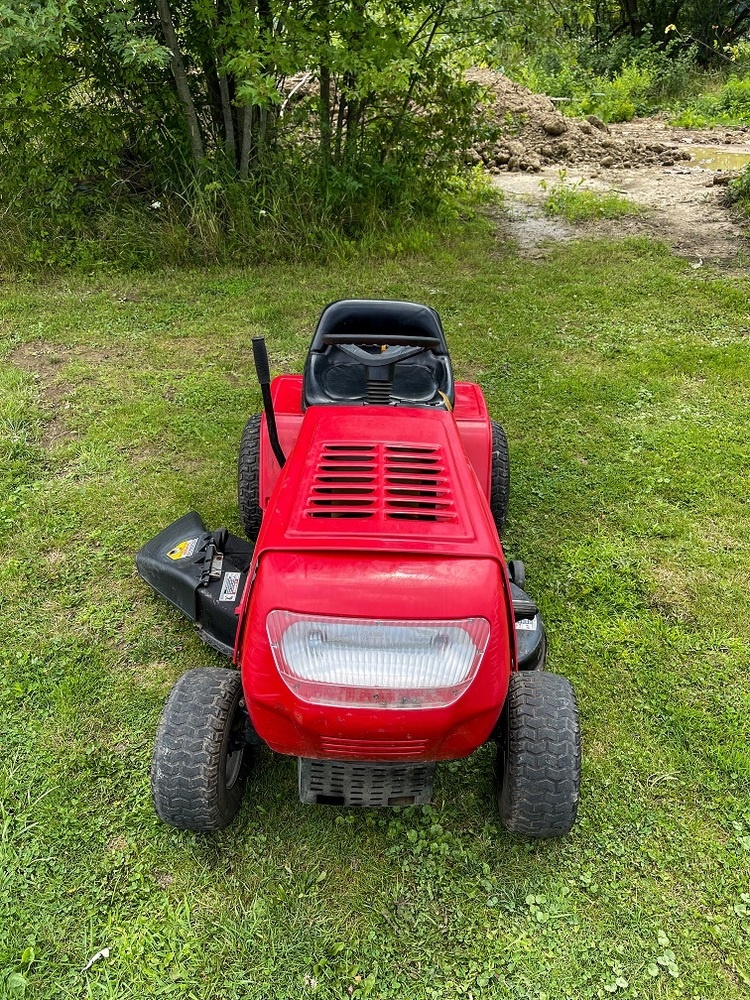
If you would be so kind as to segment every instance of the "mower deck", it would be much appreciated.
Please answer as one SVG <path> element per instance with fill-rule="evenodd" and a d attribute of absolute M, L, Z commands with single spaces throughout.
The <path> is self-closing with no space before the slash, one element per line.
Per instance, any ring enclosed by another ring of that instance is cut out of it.
<path fill-rule="evenodd" d="M 143 546 L 136 556 L 136 566 L 141 577 L 158 593 L 180 610 L 195 623 L 196 632 L 203 641 L 221 654 L 231 657 L 233 653 L 238 620 L 235 612 L 243 592 L 253 552 L 252 544 L 228 533 L 225 529 L 210 533 L 197 512 L 190 512 L 171 524 Z"/>

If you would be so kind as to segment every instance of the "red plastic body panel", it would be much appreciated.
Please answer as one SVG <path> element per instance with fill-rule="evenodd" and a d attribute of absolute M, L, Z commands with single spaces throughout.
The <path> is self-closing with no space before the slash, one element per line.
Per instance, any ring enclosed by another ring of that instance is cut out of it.
<path fill-rule="evenodd" d="M 474 470 L 484 495 L 489 501 L 490 485 L 492 438 L 488 410 L 481 388 L 474 383 L 456 382 L 455 387 L 455 403 L 453 415 L 467 457 Z M 289 455 L 294 447 L 303 421 L 302 398 L 302 375 L 283 375 L 275 378 L 271 387 L 278 432 L 284 455 Z M 261 446 L 260 502 L 264 511 L 279 477 L 280 470 L 267 437 L 265 415 L 262 421 Z M 401 412 L 393 408 L 376 409 L 368 407 L 373 419 L 380 419 L 374 414 Z"/>
<path fill-rule="evenodd" d="M 455 759 L 468 755 L 487 739 L 497 720 L 506 696 L 510 673 L 508 626 L 502 593 L 502 572 L 494 559 L 458 560 L 372 554 L 355 559 L 345 553 L 327 554 L 272 551 L 264 553 L 249 607 L 248 625 L 244 635 L 240 659 L 246 700 L 256 732 L 277 752 L 316 758 L 428 760 Z M 317 705 L 303 702 L 290 691 L 275 666 L 265 627 L 268 612 L 281 606 L 305 614 L 325 613 L 372 618 L 460 618 L 480 615 L 490 620 L 491 640 L 476 677 L 464 695 L 446 708 L 377 710 L 368 708 Z"/>
<path fill-rule="evenodd" d="M 257 733 L 277 752 L 316 758 L 335 757 L 357 760 L 437 760 L 465 757 L 488 738 L 504 704 L 511 671 L 515 669 L 515 638 L 506 565 L 484 491 L 469 460 L 453 414 L 443 410 L 360 407 L 311 407 L 302 417 L 290 412 L 299 383 L 287 376 L 275 382 L 280 437 L 289 458 L 269 497 L 241 604 L 235 657 L 241 668 L 246 703 Z M 311 615 L 392 619 L 429 620 L 486 617 L 491 627 L 490 641 L 475 679 L 455 703 L 443 708 L 386 709 L 314 705 L 301 700 L 287 686 L 275 666 L 266 630 L 266 615 L 275 608 Z M 375 484 L 363 507 L 352 506 L 344 490 L 341 497 L 319 499 L 321 476 L 335 451 L 364 454 Z M 428 461 L 439 485 L 439 510 L 432 520 L 403 515 L 405 501 L 389 499 L 389 484 L 414 461 Z M 469 441 L 479 451 L 478 425 L 485 405 L 480 393 L 474 394 L 465 393 Z"/>

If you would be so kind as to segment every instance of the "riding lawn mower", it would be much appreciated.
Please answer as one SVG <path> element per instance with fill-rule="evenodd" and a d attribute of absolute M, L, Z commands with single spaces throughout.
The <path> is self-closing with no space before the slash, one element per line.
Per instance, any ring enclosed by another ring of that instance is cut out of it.
<path fill-rule="evenodd" d="M 271 376 L 263 338 L 252 341 L 265 412 L 249 417 L 240 440 L 238 481 L 239 515 L 247 540 L 221 530 L 209 531 L 196 511 L 185 514 L 142 547 L 135 560 L 143 579 L 193 621 L 199 637 L 233 664 L 190 670 L 176 681 L 159 721 L 151 773 L 153 799 L 160 819 L 176 827 L 211 832 L 235 818 L 259 747 L 297 758 L 299 798 L 305 804 L 394 808 L 430 802 L 437 763 L 467 757 L 488 740 L 497 743 L 497 802 L 506 829 L 534 838 L 567 834 L 576 819 L 580 777 L 580 735 L 576 699 L 568 679 L 545 671 L 547 640 L 539 608 L 526 592 L 523 563 L 505 558 L 501 542 L 510 492 L 508 445 L 503 428 L 490 418 L 482 390 L 475 383 L 455 381 L 441 320 L 434 309 L 412 302 L 344 299 L 325 307 L 315 330 L 302 375 Z"/>

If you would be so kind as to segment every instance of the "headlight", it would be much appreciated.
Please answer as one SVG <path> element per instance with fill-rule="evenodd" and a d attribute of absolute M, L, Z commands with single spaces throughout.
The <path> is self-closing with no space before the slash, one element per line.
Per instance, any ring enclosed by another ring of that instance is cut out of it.
<path fill-rule="evenodd" d="M 446 706 L 458 699 L 474 678 L 489 640 L 489 623 L 483 618 L 432 621 L 374 620 L 303 615 L 276 609 L 268 614 L 267 631 L 276 665 L 284 681 L 297 696 L 306 701 L 319 704 L 402 709 Z"/>

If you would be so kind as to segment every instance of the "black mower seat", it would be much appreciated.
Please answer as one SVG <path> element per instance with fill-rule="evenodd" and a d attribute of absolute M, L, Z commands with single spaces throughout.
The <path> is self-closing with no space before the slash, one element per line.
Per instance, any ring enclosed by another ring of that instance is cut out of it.
<path fill-rule="evenodd" d="M 453 408 L 454 403 L 454 382 L 449 354 L 439 315 L 433 308 L 411 302 L 382 300 L 340 300 L 327 306 L 319 319 L 305 365 L 303 384 L 303 408 L 313 405 L 385 405 Z"/>

